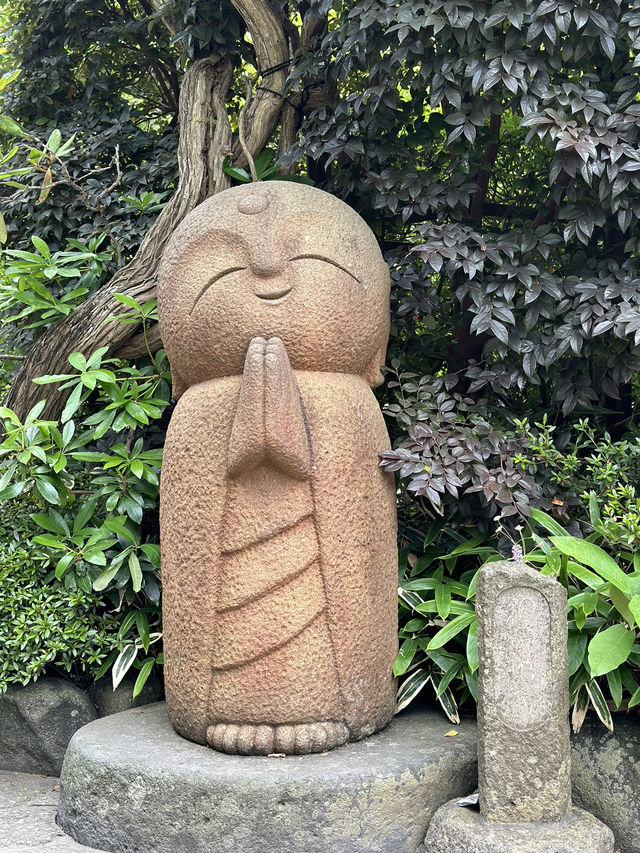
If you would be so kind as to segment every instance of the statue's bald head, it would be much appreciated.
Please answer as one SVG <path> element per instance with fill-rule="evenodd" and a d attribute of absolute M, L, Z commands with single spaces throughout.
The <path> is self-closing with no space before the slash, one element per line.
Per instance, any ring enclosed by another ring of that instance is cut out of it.
<path fill-rule="evenodd" d="M 330 194 L 295 182 L 273 181 L 231 188 L 203 202 L 186 217 L 174 233 L 164 253 L 159 279 L 158 304 L 162 338 L 172 366 L 177 395 L 191 385 L 211 378 L 241 373 L 248 344 L 255 336 L 282 338 L 294 369 L 351 373 L 363 376 L 372 385 L 378 384 L 389 330 L 389 274 L 373 232 L 354 210 Z"/>

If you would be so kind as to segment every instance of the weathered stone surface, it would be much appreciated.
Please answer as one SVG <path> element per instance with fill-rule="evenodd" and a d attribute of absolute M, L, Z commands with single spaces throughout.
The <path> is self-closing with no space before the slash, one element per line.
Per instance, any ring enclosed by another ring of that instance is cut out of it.
<path fill-rule="evenodd" d="M 538 573 L 521 561 L 501 561 L 484 565 L 478 575 L 476 601 L 479 655 L 478 700 L 478 768 L 479 810 L 460 807 L 454 799 L 437 810 L 430 824 L 424 846 L 432 853 L 576 853 L 585 849 L 595 853 L 614 853 L 614 836 L 610 829 L 592 815 L 571 806 L 571 769 L 569 740 L 566 593 L 559 583 Z"/>
<path fill-rule="evenodd" d="M 500 821 L 509 823 L 559 820 L 567 814 L 571 805 L 568 702 L 566 591 L 558 582 L 542 575 L 521 561 L 501 561 L 485 565 L 478 575 L 476 602 L 480 664 L 478 686 L 478 760 L 481 815 L 488 821 Z"/>
<path fill-rule="evenodd" d="M 429 827 L 425 841 L 425 849 L 431 853 L 610 853 L 613 849 L 613 833 L 603 824 L 587 812 L 573 807 L 561 820 L 548 823 L 512 823 L 487 821 L 475 810 L 457 806 L 454 799 L 437 811 Z"/>
<path fill-rule="evenodd" d="M 55 822 L 55 818 L 60 789 L 59 780 L 55 777 L 21 773 L 0 771 L 0 850 L 10 853 L 91 853 L 95 848 L 82 845 L 65 835 Z"/>
<path fill-rule="evenodd" d="M 579 806 L 590 811 L 613 830 L 621 853 L 640 853 L 640 718 L 635 714 L 628 717 L 618 714 L 614 715 L 614 732 L 607 731 L 594 714 L 589 714 L 580 732 L 572 737 L 572 776 L 574 800 Z"/>
<path fill-rule="evenodd" d="M 10 687 L 4 694 L 0 693 L 0 769 L 59 776 L 65 752 L 72 736 L 78 729 L 96 718 L 96 711 L 88 696 L 67 680 L 51 677 L 43 677 L 24 687 Z"/>
<path fill-rule="evenodd" d="M 451 725 L 439 712 L 404 712 L 376 736 L 323 754 L 280 758 L 234 756 L 216 752 L 184 740 L 171 729 L 163 703 L 101 719 L 79 731 L 72 741 L 64 763 L 59 821 L 64 829 L 78 840 L 123 853 L 143 850 L 158 853 L 332 853 L 419 853 L 431 813 L 447 798 L 473 790 L 476 776 L 475 725 L 462 721 L 457 738 L 444 738 Z"/>
<path fill-rule="evenodd" d="M 161 333 L 171 364 L 177 405 L 166 438 L 161 487 L 161 519 L 165 685 L 171 723 L 185 737 L 232 754 L 313 753 L 367 736 L 385 726 L 393 716 L 395 691 L 392 667 L 397 648 L 395 500 L 393 476 L 378 467 L 378 454 L 390 445 L 384 421 L 370 386 L 380 382 L 389 326 L 389 274 L 373 233 L 359 216 L 339 199 L 304 185 L 276 181 L 234 188 L 211 197 L 185 218 L 168 244 L 160 273 L 158 299 Z"/>
<path fill-rule="evenodd" d="M 156 674 L 152 672 L 139 695 L 133 699 L 132 692 L 138 672 L 136 670 L 133 675 L 128 673 L 115 691 L 112 687 L 112 682 L 109 677 L 105 677 L 94 683 L 88 688 L 88 694 L 97 710 L 97 715 L 101 717 L 160 701 L 164 698 L 164 691 L 161 679 Z"/>

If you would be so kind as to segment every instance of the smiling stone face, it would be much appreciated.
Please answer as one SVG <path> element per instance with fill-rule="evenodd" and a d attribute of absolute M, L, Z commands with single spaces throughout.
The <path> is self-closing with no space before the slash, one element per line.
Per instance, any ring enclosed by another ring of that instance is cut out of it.
<path fill-rule="evenodd" d="M 383 364 L 389 325 L 389 274 L 372 231 L 353 210 L 334 196 L 294 182 L 274 181 L 232 188 L 207 200 L 185 218 L 170 240 L 160 270 L 158 304 L 162 338 L 173 369 L 176 396 L 190 386 L 211 378 L 241 373 L 249 342 L 256 337 L 279 337 L 285 345 L 293 369 L 361 374 L 372 386 L 380 381 L 379 365 Z"/>

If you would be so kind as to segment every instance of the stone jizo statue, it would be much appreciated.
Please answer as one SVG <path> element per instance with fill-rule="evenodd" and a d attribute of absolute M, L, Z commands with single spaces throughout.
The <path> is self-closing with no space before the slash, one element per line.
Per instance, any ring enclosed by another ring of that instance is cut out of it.
<path fill-rule="evenodd" d="M 378 467 L 378 453 L 390 445 L 385 426 L 371 387 L 380 383 L 389 329 L 389 275 L 372 231 L 352 209 L 331 195 L 298 183 L 274 181 L 229 189 L 204 202 L 183 221 L 170 240 L 161 268 L 158 303 L 162 337 L 171 365 L 177 404 L 167 435 L 161 485 L 161 525 L 166 696 L 171 724 L 184 737 L 231 754 L 316 753 L 371 734 L 389 723 L 394 710 L 393 662 L 396 652 L 396 521 L 393 478 Z"/>

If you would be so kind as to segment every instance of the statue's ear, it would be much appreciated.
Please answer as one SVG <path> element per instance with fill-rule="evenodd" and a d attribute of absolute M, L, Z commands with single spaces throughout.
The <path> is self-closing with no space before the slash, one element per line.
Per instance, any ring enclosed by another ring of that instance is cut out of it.
<path fill-rule="evenodd" d="M 187 389 L 187 386 L 180 375 L 177 370 L 172 369 L 172 395 L 174 399 L 178 400 Z"/>
<path fill-rule="evenodd" d="M 386 341 L 385 344 L 378 349 L 374 357 L 369 364 L 363 375 L 363 377 L 370 387 L 377 387 L 383 383 L 384 377 L 380 367 L 384 365 L 386 354 Z"/>

